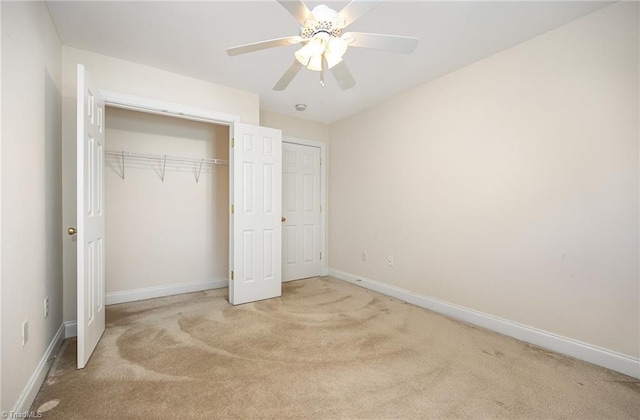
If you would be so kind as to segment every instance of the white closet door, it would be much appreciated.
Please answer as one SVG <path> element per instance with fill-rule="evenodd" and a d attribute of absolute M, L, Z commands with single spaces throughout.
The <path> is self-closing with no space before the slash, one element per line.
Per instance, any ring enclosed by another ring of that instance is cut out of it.
<path fill-rule="evenodd" d="M 234 305 L 281 296 L 281 258 L 282 142 L 281 131 L 257 126 L 235 123 L 233 127 L 233 137 L 230 152 L 230 173 L 232 213 L 230 224 L 230 262 L 231 278 L 229 284 L 229 302 Z"/>
<path fill-rule="evenodd" d="M 285 219 L 283 223 L 283 281 L 294 280 L 322 275 L 320 228 L 321 215 L 320 202 L 320 148 L 316 147 L 289 143 L 283 143 L 283 214 Z"/>
<path fill-rule="evenodd" d="M 78 369 L 84 368 L 96 346 L 105 329 L 105 256 L 104 187 L 104 153 L 105 149 L 104 118 L 104 102 L 101 98 L 98 90 L 90 81 L 84 66 L 78 64 L 77 73 L 77 246 L 77 361 Z"/>

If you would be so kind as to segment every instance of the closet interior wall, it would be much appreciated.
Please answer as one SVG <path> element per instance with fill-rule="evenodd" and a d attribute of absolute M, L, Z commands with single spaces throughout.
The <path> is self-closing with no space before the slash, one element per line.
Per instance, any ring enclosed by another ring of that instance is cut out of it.
<path fill-rule="evenodd" d="M 105 161 L 106 269 L 107 304 L 111 295 L 152 289 L 173 290 L 188 286 L 219 283 L 228 279 L 229 210 L 229 164 L 197 163 L 201 158 L 215 158 L 229 161 L 229 128 L 225 126 L 116 108 L 106 107 L 106 144 L 108 152 Z M 170 157 L 165 161 L 161 158 L 146 159 L 127 156 L 127 152 Z M 170 158 L 189 158 L 181 162 Z"/>

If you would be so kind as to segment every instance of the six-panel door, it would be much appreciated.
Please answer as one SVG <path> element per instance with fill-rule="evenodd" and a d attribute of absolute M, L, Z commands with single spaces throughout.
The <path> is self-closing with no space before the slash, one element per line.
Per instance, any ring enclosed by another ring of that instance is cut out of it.
<path fill-rule="evenodd" d="M 104 183 L 104 158 L 105 144 L 104 121 L 104 102 L 101 98 L 98 90 L 90 81 L 84 66 L 78 64 L 77 79 L 77 238 L 78 243 L 77 270 L 77 309 L 78 315 L 77 334 L 77 367 L 84 368 L 105 329 L 105 256 Z"/>
<path fill-rule="evenodd" d="M 232 247 L 230 251 L 230 269 L 233 273 L 229 285 L 229 301 L 235 305 L 280 296 L 282 279 L 281 264 L 281 220 L 282 160 L 282 136 L 279 130 L 237 123 L 233 127 L 233 143 L 230 151 L 232 202 L 233 209 L 230 221 L 231 227 Z"/>
<path fill-rule="evenodd" d="M 283 208 L 283 281 L 306 278 L 321 275 L 322 271 L 321 262 L 321 254 L 320 225 L 321 219 L 320 196 L 320 148 L 317 147 L 284 142 L 283 147 L 283 190 L 282 194 Z"/>

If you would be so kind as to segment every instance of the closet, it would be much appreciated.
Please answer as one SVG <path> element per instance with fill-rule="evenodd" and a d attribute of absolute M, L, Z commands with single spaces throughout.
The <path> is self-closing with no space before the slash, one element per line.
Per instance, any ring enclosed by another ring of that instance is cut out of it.
<path fill-rule="evenodd" d="M 208 123 L 111 107 L 107 107 L 105 122 L 106 143 L 105 164 L 105 219 L 107 244 L 106 251 L 106 303 L 111 304 L 225 286 L 228 276 L 229 264 L 229 126 Z"/>

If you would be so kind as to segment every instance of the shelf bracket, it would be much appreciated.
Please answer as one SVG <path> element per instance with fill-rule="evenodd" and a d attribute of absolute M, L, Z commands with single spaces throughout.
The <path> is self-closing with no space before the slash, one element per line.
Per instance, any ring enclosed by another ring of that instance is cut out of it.
<path fill-rule="evenodd" d="M 198 171 L 196 177 L 196 183 L 199 183 L 199 179 L 200 177 L 201 171 L 204 161 L 204 159 L 201 159 Z"/>
<path fill-rule="evenodd" d="M 164 154 L 163 159 L 162 175 L 161 178 L 162 182 L 164 182 L 166 166 L 167 155 L 165 155 Z"/>
<path fill-rule="evenodd" d="M 122 162 L 122 176 L 123 182 L 125 179 L 125 153 L 123 150 L 121 154 Z"/>

